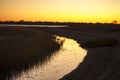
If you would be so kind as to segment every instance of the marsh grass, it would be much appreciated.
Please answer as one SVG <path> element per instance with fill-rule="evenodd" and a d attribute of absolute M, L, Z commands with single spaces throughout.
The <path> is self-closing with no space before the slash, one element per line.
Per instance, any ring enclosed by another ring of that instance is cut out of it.
<path fill-rule="evenodd" d="M 118 40 L 114 38 L 106 38 L 102 39 L 97 39 L 91 40 L 81 44 L 81 47 L 86 48 L 100 47 L 110 46 L 114 46 L 118 44 Z"/>
<path fill-rule="evenodd" d="M 55 37 L 52 36 L 46 33 L 36 29 L 31 28 L 15 27 L 4 27 L 0 28 L 0 79 L 4 80 L 5 79 L 11 77 L 12 74 L 15 75 L 19 74 L 22 71 L 24 71 L 28 69 L 33 66 L 38 65 L 36 64 L 41 63 L 41 65 L 52 56 L 54 51 L 58 50 L 60 47 L 60 45 L 56 42 L 54 41 Z"/>
<path fill-rule="evenodd" d="M 120 25 L 110 24 L 72 24 L 74 25 L 69 25 L 69 27 L 62 27 L 62 29 L 68 30 L 81 31 L 99 31 L 112 32 L 119 32 L 120 30 Z"/>

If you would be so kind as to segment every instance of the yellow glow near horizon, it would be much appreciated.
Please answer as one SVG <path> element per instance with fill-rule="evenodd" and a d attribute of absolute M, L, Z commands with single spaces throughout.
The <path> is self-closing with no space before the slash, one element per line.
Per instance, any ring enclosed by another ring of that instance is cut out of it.
<path fill-rule="evenodd" d="M 52 21 L 73 22 L 112 22 L 113 20 L 117 20 L 120 24 L 120 0 L 0 0 L 0 20 L 2 21 L 9 20 L 13 20 L 15 21 L 23 19 L 23 20 L 32 21 Z"/>

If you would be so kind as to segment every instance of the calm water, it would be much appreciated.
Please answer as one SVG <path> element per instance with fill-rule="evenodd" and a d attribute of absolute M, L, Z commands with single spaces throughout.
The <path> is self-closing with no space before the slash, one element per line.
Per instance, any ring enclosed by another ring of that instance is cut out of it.
<path fill-rule="evenodd" d="M 57 39 L 59 38 L 59 40 L 65 40 L 63 45 L 59 51 L 55 53 L 57 53 L 57 54 L 53 56 L 51 60 L 46 63 L 46 64 L 41 67 L 41 65 L 37 66 L 38 67 L 34 67 L 30 70 L 25 72 L 23 72 L 17 77 L 13 79 L 15 80 L 58 80 L 64 76 L 66 74 L 67 74 L 76 68 L 81 61 L 82 63 L 82 61 L 85 56 L 87 52 L 87 51 L 81 48 L 78 43 L 75 43 L 77 42 L 71 39 L 68 39 L 63 37 L 57 37 Z"/>
<path fill-rule="evenodd" d="M 10 27 L 14 26 L 13 27 L 15 26 L 22 27 L 67 27 L 67 25 L 22 25 L 10 24 L 0 24 L 0 27 L 7 27 L 12 26 Z"/>

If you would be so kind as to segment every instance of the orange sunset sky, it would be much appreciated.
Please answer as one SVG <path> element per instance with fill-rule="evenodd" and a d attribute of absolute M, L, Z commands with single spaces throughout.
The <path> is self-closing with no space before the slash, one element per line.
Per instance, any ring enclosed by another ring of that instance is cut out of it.
<path fill-rule="evenodd" d="M 114 20 L 117 20 L 120 24 L 120 0 L 0 0 L 0 20 L 2 21 L 11 20 L 16 21 L 20 20 L 31 21 L 51 21 L 68 22 L 93 22 L 93 23 L 97 22 L 106 23 L 110 23 Z"/>

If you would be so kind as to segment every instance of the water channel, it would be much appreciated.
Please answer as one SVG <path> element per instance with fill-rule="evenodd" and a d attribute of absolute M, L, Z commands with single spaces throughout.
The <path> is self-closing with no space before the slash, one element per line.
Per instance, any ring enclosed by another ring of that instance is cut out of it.
<path fill-rule="evenodd" d="M 41 66 L 42 65 L 35 67 L 34 67 L 28 71 L 24 72 L 23 72 L 17 77 L 13 77 L 14 80 L 58 80 L 64 76 L 64 75 L 69 73 L 77 67 L 82 61 L 86 55 L 87 52 L 88 51 L 80 47 L 78 43 L 75 40 L 66 38 L 64 37 L 58 37 L 57 35 L 56 39 L 60 41 L 60 40 L 64 40 L 63 46 L 62 46 L 60 50 L 56 52 L 54 56 L 52 57 L 50 61 L 48 61 L 45 65 Z"/>

